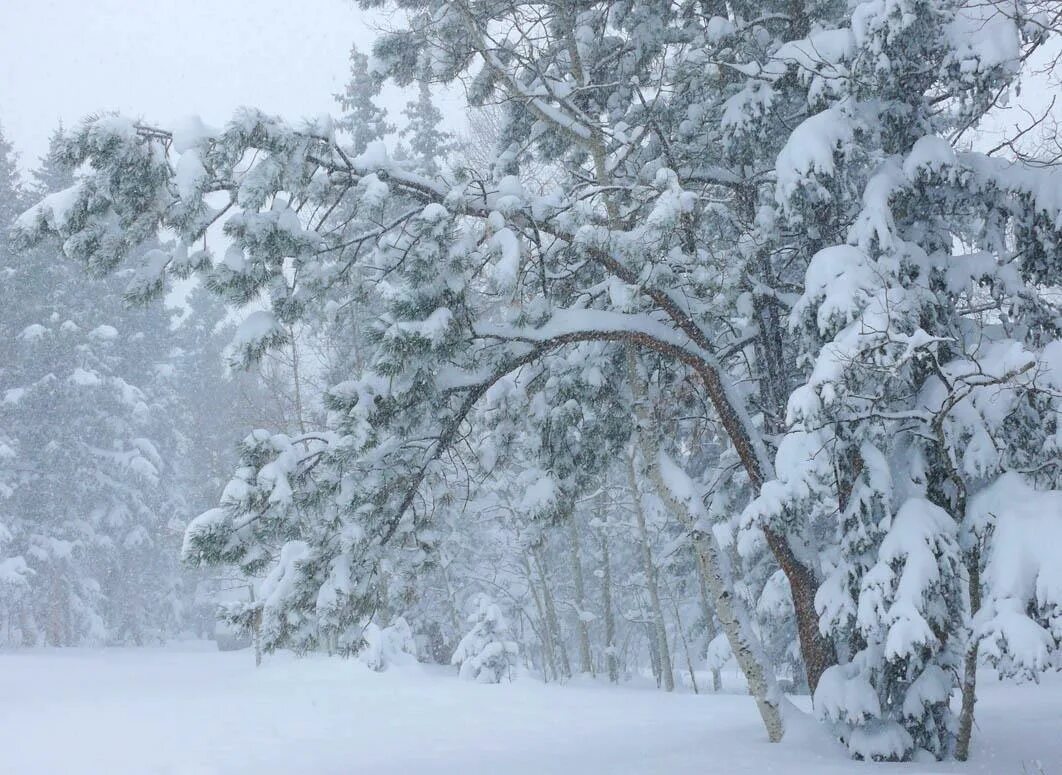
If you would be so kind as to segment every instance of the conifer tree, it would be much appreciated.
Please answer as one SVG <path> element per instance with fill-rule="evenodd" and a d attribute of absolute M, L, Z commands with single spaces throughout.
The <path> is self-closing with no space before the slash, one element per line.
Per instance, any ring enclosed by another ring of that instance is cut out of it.
<path fill-rule="evenodd" d="M 433 102 L 430 85 L 426 79 L 419 79 L 416 100 L 408 102 L 403 112 L 406 121 L 399 134 L 409 143 L 409 157 L 416 169 L 429 176 L 437 176 L 440 171 L 440 160 L 446 159 L 453 147 L 453 139 L 451 134 L 441 129 L 442 115 Z"/>
<path fill-rule="evenodd" d="M 459 643 L 452 657 L 452 664 L 459 666 L 461 679 L 494 684 L 511 680 L 518 648 L 510 638 L 507 623 L 498 605 L 482 594 L 476 600 L 468 620 L 472 627 Z"/>
<path fill-rule="evenodd" d="M 1026 4 L 947 0 L 558 4 L 548 7 L 420 0 L 403 4 L 408 24 L 381 37 L 374 49 L 374 71 L 400 83 L 468 81 L 471 102 L 505 104 L 506 118 L 492 175 L 445 165 L 433 176 L 371 144 L 355 155 L 327 122 L 293 125 L 253 110 L 240 111 L 226 128 L 188 133 L 110 117 L 87 122 L 62 145 L 65 158 L 90 170 L 71 190 L 36 207 L 19 221 L 26 240 L 59 235 L 67 252 L 101 271 L 131 262 L 145 291 L 160 291 L 167 277 L 199 272 L 234 305 L 269 299 L 237 333 L 247 360 L 282 342 L 291 327 L 352 299 L 373 300 L 361 368 L 332 385 L 326 429 L 297 437 L 261 431 L 249 438 L 221 506 L 193 522 L 185 545 L 201 562 L 238 564 L 271 580 L 261 613 L 272 645 L 314 646 L 325 632 L 352 649 L 394 574 L 411 577 L 439 550 L 438 519 L 480 462 L 522 493 L 520 518 L 541 570 L 544 531 L 601 482 L 620 451 L 635 442 L 654 489 L 698 552 L 720 623 L 749 681 L 772 741 L 781 737 L 780 694 L 745 602 L 764 602 L 765 590 L 788 587 L 801 662 L 818 711 L 858 757 L 964 756 L 963 727 L 972 717 L 978 646 L 984 638 L 996 659 L 1037 669 L 1059 626 L 1052 589 L 1016 590 L 1003 582 L 1004 557 L 1018 556 L 1021 511 L 970 510 L 974 495 L 1023 487 L 1048 503 L 1055 495 L 1058 351 L 1055 248 L 1062 233 L 1055 171 L 964 150 L 962 139 L 1015 83 L 1027 57 L 1050 37 Z M 518 173 L 523 162 L 553 164 L 559 180 L 547 194 L 526 190 Z M 629 350 L 660 416 L 642 424 L 627 364 Z M 197 248 L 206 228 L 220 218 L 233 244 L 222 257 Z M 719 428 L 709 471 L 684 439 L 705 439 L 704 424 Z M 966 702 L 958 725 L 946 703 L 962 661 Z M 161 227 L 177 236 L 173 248 L 136 253 Z M 540 619 L 557 621 L 550 585 L 543 584 Z M 494 445 L 473 447 L 477 427 L 496 429 Z"/>
<path fill-rule="evenodd" d="M 177 569 L 173 558 L 180 527 L 168 524 L 177 511 L 163 456 L 170 428 L 163 421 L 161 397 L 165 394 L 157 346 L 161 332 L 168 330 L 168 317 L 160 307 L 131 312 L 122 303 L 123 277 L 89 280 L 75 263 L 60 258 L 58 245 L 50 241 L 29 249 L 12 249 L 3 257 L 0 322 L 3 328 L 0 421 L 18 451 L 18 476 L 4 502 L 12 519 L 5 546 L 21 556 L 32 579 L 21 603 L 19 637 L 13 645 L 37 642 L 58 645 L 114 640 L 140 643 L 177 629 L 173 595 Z M 34 175 L 36 192 L 43 195 L 42 185 L 70 185 L 74 178 L 62 169 L 55 150 L 63 140 L 57 133 L 41 168 Z"/>

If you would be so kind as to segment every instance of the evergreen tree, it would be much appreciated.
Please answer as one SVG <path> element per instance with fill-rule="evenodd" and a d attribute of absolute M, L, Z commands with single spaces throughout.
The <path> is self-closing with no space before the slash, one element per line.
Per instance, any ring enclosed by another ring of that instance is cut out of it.
<path fill-rule="evenodd" d="M 20 214 L 26 203 L 22 180 L 18 167 L 18 159 L 13 147 L 3 134 L 2 124 L 0 127 L 0 223 L 5 226 L 4 233 L 0 235 L 0 245 L 7 245 L 8 241 L 7 231 L 14 223 L 16 216 Z"/>
<path fill-rule="evenodd" d="M 462 679 L 494 684 L 507 680 L 511 681 L 518 646 L 509 638 L 508 625 L 499 607 L 485 595 L 480 595 L 476 600 L 468 620 L 472 627 L 459 643 L 452 657 L 452 664 L 460 666 L 460 675 Z"/>
<path fill-rule="evenodd" d="M 408 102 L 403 112 L 406 122 L 399 134 L 409 142 L 409 158 L 416 169 L 429 176 L 437 176 L 440 172 L 440 160 L 447 158 L 453 147 L 452 135 L 441 129 L 442 115 L 433 103 L 430 86 L 428 80 L 420 79 L 418 83 L 417 100 Z"/>
<path fill-rule="evenodd" d="M 10 251 L 2 258 L 5 281 L 0 289 L 2 358 L 0 423 L 15 444 L 18 475 L 4 502 L 12 523 L 6 528 L 5 548 L 20 555 L 32 580 L 20 603 L 19 628 L 13 644 L 41 642 L 56 646 L 113 640 L 139 642 L 176 630 L 173 596 L 177 568 L 173 559 L 181 528 L 170 523 L 177 509 L 168 464 L 163 459 L 170 433 L 163 410 L 165 390 L 157 344 L 168 329 L 168 316 L 159 308 L 131 311 L 122 304 L 123 277 L 89 280 L 75 263 L 60 259 L 56 244 L 47 241 L 31 249 Z M 63 140 L 56 134 L 42 168 L 33 176 L 37 185 L 73 183 L 73 177 L 59 168 L 57 148 Z"/>
<path fill-rule="evenodd" d="M 17 443 L 8 424 L 0 422 L 0 643 L 19 642 L 23 637 L 22 632 L 26 625 L 22 603 L 28 591 L 31 573 L 26 561 L 14 543 L 15 512 L 12 497 L 21 475 Z M 0 281 L 5 284 L 13 274 L 12 249 L 8 239 L 8 228 L 24 204 L 21 181 L 13 148 L 4 136 L 0 126 Z M 0 380 L 11 368 L 10 362 L 0 362 Z M 0 400 L 6 400 L 5 394 Z"/>
<path fill-rule="evenodd" d="M 1058 634 L 1053 591 L 1007 588 L 996 562 L 1021 515 L 969 511 L 972 495 L 1017 481 L 1048 503 L 1054 497 L 1057 351 L 1057 260 L 1062 219 L 1052 195 L 1058 173 L 963 150 L 960 140 L 1015 82 L 1028 55 L 1048 39 L 1045 27 L 1026 23 L 1026 4 L 932 0 L 811 0 L 482 6 L 427 0 L 403 4 L 409 23 L 376 42 L 375 69 L 404 86 L 424 76 L 443 83 L 468 76 L 471 102 L 506 104 L 495 174 L 430 174 L 374 145 L 355 156 L 327 123 L 294 126 L 252 110 L 241 111 L 224 130 L 189 133 L 108 118 L 88 122 L 63 144 L 63 156 L 89 173 L 60 199 L 46 200 L 20 220 L 27 240 L 58 233 L 67 252 L 102 270 L 131 261 L 146 292 L 195 270 L 234 305 L 268 300 L 236 334 L 246 360 L 283 343 L 292 328 L 356 299 L 370 301 L 359 363 L 329 389 L 327 428 L 298 435 L 260 431 L 249 437 L 223 503 L 191 524 L 185 547 L 195 559 L 265 574 L 270 592 L 258 606 L 269 645 L 358 647 L 365 620 L 391 608 L 391 579 L 414 577 L 440 549 L 439 519 L 455 501 L 456 484 L 497 480 L 519 512 L 527 580 L 538 584 L 543 653 L 567 661 L 548 550 L 551 525 L 563 524 L 626 449 L 636 452 L 635 491 L 658 498 L 695 553 L 719 622 L 747 678 L 772 741 L 781 737 L 780 692 L 746 604 L 768 605 L 773 590 L 788 587 L 802 666 L 818 709 L 858 757 L 963 756 L 980 640 L 987 637 L 995 658 L 1039 666 L 1028 633 Z M 527 190 L 518 173 L 525 160 L 558 169 L 557 186 L 544 196 Z M 194 247 L 218 217 L 234 243 L 222 258 Z M 963 659 L 965 707 L 957 732 L 947 701 Z M 174 246 L 139 257 L 136 248 L 162 228 L 176 235 Z M 495 430 L 496 443 L 476 447 L 484 427 Z M 240 207 L 218 210 L 219 191 Z"/>
<path fill-rule="evenodd" d="M 380 74 L 373 72 L 370 68 L 369 58 L 353 46 L 350 53 L 350 77 L 342 94 L 336 95 L 336 99 L 343 111 L 337 124 L 351 136 L 351 151 L 356 155 L 364 154 L 370 144 L 380 141 L 395 129 L 386 121 L 386 110 L 378 106 L 375 100 L 378 96 L 384 80 Z"/>

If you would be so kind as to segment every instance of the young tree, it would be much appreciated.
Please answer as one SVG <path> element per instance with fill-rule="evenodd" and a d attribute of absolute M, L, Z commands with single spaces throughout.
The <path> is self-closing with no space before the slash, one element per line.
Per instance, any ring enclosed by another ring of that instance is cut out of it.
<path fill-rule="evenodd" d="M 428 176 L 435 177 L 440 173 L 440 162 L 448 157 L 453 147 L 453 139 L 451 134 L 441 129 L 442 116 L 432 99 L 430 83 L 422 78 L 418 82 L 417 99 L 406 104 L 403 115 L 407 121 L 399 133 L 409 144 L 409 158 L 415 169 Z"/>
<path fill-rule="evenodd" d="M 482 594 L 475 602 L 468 620 L 472 627 L 459 643 L 452 657 L 452 664 L 460 666 L 460 675 L 462 679 L 494 684 L 512 680 L 512 671 L 516 664 L 517 646 L 510 638 L 508 625 L 498 605 Z"/>
<path fill-rule="evenodd" d="M 1057 306 L 1042 290 L 1057 280 L 1040 255 L 1059 233 L 1058 207 L 1037 194 L 1045 172 L 956 148 L 964 131 L 979 121 L 1014 80 L 1023 55 L 1042 41 L 1041 32 L 1021 29 L 1001 6 L 942 3 L 907 3 L 903 14 L 866 11 L 833 61 L 851 75 L 830 85 L 835 93 L 791 135 L 777 162 L 778 225 L 819 235 L 829 229 L 835 246 L 811 240 L 804 289 L 789 315 L 800 359 L 811 368 L 788 401 L 789 430 L 776 453 L 778 480 L 767 487 L 755 508 L 769 522 L 802 512 L 833 534 L 827 546 L 837 547 L 816 597 L 821 625 L 834 633 L 841 664 L 827 671 L 816 691 L 816 709 L 837 724 L 852 753 L 864 758 L 905 759 L 921 749 L 939 757 L 968 751 L 978 640 L 962 637 L 981 601 L 981 554 L 992 542 L 969 518 L 970 497 L 1008 472 L 1038 470 L 1054 452 L 1044 430 L 1054 426 L 1058 401 L 1048 353 L 1057 337 Z M 965 710 L 959 738 L 948 703 L 965 657 Z M 1006 54 L 995 47 L 1008 40 Z"/>

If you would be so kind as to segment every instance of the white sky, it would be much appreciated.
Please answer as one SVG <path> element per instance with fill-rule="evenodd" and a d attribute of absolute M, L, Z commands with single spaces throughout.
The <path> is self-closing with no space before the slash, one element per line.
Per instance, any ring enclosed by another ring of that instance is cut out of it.
<path fill-rule="evenodd" d="M 367 18 L 351 0 L 0 0 L 0 124 L 20 154 L 23 167 L 33 167 L 60 119 L 69 127 L 88 114 L 106 109 L 164 124 L 190 114 L 200 114 L 209 125 L 222 126 L 237 106 L 249 105 L 293 119 L 337 110 L 332 96 L 346 84 L 348 51 L 353 42 L 367 52 L 375 35 L 373 27 L 386 25 L 385 17 Z M 1035 76 L 1025 78 L 1025 90 L 987 126 L 1025 124 L 1028 120 L 1021 107 L 1040 113 L 1059 86 Z M 464 129 L 465 119 L 454 96 L 441 94 L 437 98 L 451 128 Z M 392 88 L 381 99 L 395 123 L 408 96 Z M 1051 52 L 1040 52 L 1045 62 L 1062 47 L 1058 42 Z M 979 144 L 994 144 L 990 132 Z M 1055 115 L 1062 118 L 1062 105 L 1055 105 Z"/>
<path fill-rule="evenodd" d="M 22 167 L 34 166 L 60 118 L 69 127 L 90 113 L 108 109 L 162 123 L 191 114 L 200 114 L 208 124 L 223 125 L 236 106 L 250 105 L 291 118 L 337 111 L 332 95 L 344 88 L 350 44 L 354 43 L 367 52 L 375 35 L 372 22 L 349 0 L 0 0 L 0 125 L 21 156 Z M 382 100 L 394 120 L 408 98 L 392 90 Z"/>

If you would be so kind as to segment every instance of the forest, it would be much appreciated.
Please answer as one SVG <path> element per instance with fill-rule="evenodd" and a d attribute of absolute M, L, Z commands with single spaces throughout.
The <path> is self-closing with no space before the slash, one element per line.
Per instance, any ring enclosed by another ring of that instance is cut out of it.
<path fill-rule="evenodd" d="M 1062 669 L 1062 164 L 1062 5 L 1055 0 L 555 0 L 358 0 L 359 13 L 382 21 L 372 47 L 352 47 L 331 115 L 280 116 L 246 106 L 216 127 L 193 115 L 171 122 L 101 110 L 73 125 L 41 127 L 48 153 L 27 161 L 0 131 L 0 716 L 30 714 L 0 735 L 0 772 L 525 772 L 852 772 L 853 761 L 915 762 L 941 772 L 1059 772 Z M 276 725 L 298 758 L 225 758 L 205 741 L 105 759 L 41 753 L 47 715 L 77 728 L 76 708 L 109 707 L 115 729 L 146 722 L 107 691 L 173 704 L 178 719 L 197 715 L 194 693 L 154 659 L 211 688 L 233 715 Z M 454 743 L 424 719 L 422 760 L 385 755 L 388 719 L 418 718 L 418 706 L 498 733 Z M 322 739 L 312 745 L 272 715 L 317 717 Z M 549 751 L 550 715 L 587 736 Z M 657 720 L 655 749 L 637 747 L 641 712 Z M 362 714 L 382 730 L 335 748 Z M 385 88 L 406 95 L 401 112 L 383 107 Z M 76 696 L 52 688 L 96 675 Z"/>

